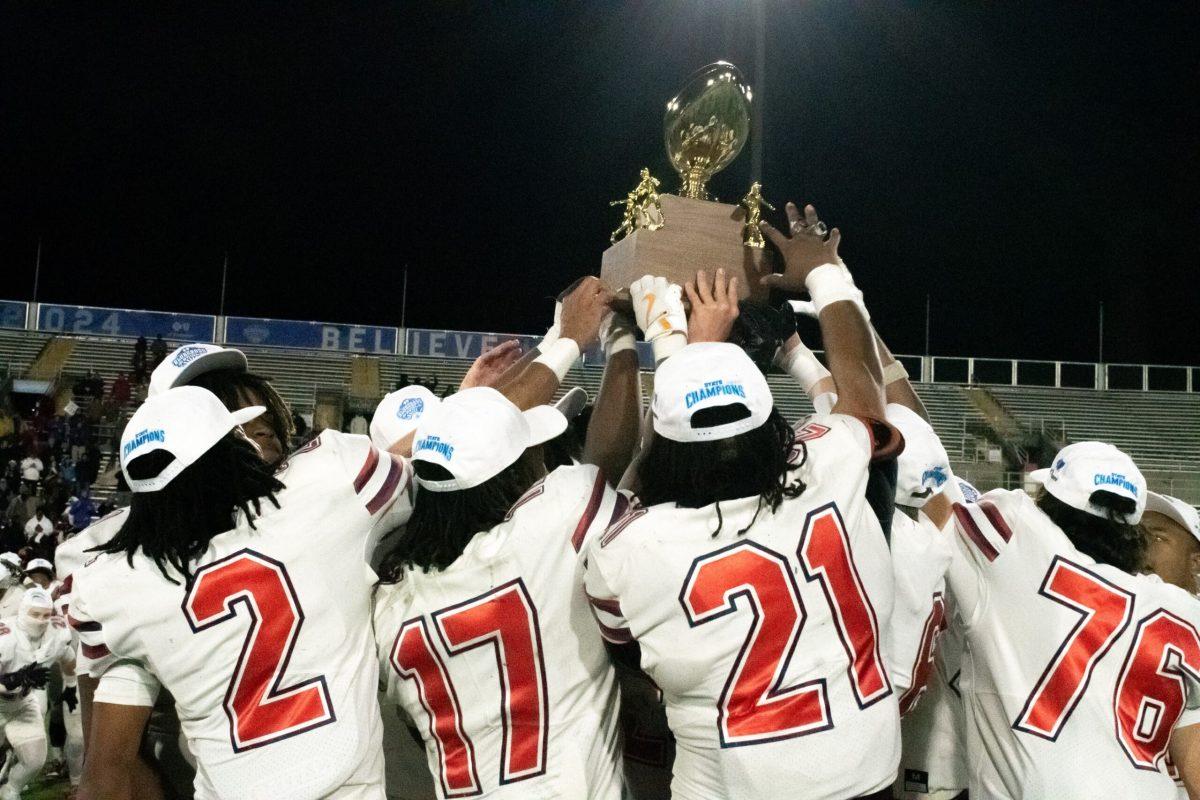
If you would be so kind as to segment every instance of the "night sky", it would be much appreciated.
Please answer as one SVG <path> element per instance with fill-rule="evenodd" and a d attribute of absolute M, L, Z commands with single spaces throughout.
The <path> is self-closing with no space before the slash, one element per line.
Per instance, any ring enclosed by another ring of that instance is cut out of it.
<path fill-rule="evenodd" d="M 646 2 L 622 3 L 192 3 L 186 4 L 2 3 L 0 12 L 0 298 L 31 299 L 37 241 L 43 242 L 40 300 L 216 313 L 223 255 L 230 257 L 227 313 L 399 325 L 403 269 L 409 267 L 408 325 L 524 333 L 545 329 L 551 295 L 582 272 L 595 272 L 620 213 L 606 204 L 632 188 L 641 165 L 675 187 L 661 141 L 663 107 L 693 69 L 721 57 L 753 70 L 753 18 L 747 2 Z M 1200 3 L 789 3 L 767 0 L 767 73 L 764 87 L 764 193 L 771 201 L 810 201 L 843 232 L 843 249 L 882 332 L 897 353 L 923 351 L 925 294 L 932 295 L 932 353 L 1096 360 L 1098 303 L 1105 302 L 1105 360 L 1200 364 L 1200 205 Z M 749 150 L 711 186 L 722 199 L 735 202 L 749 183 Z"/>

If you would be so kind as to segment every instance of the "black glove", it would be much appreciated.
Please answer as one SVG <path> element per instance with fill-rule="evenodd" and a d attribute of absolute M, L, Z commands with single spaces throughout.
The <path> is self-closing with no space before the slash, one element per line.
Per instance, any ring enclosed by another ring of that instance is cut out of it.
<path fill-rule="evenodd" d="M 0 674 L 0 683 L 7 691 L 15 691 L 23 686 L 24 680 L 24 670 L 18 670 L 17 672 Z"/>
<path fill-rule="evenodd" d="M 50 669 L 36 664 L 32 664 L 21 671 L 25 672 L 24 686 L 32 690 L 43 689 L 47 683 L 50 675 Z"/>
<path fill-rule="evenodd" d="M 61 693 L 61 700 L 66 703 L 70 712 L 74 712 L 78 705 L 78 696 L 76 687 L 64 687 Z"/>
<path fill-rule="evenodd" d="M 787 341 L 793 334 L 797 333 L 797 327 L 796 314 L 789 302 L 785 301 L 777 310 L 778 314 L 775 327 L 775 337 L 782 343 Z"/>

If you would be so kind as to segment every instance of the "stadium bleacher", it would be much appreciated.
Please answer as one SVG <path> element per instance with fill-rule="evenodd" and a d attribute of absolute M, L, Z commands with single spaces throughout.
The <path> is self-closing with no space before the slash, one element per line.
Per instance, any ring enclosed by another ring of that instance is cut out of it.
<path fill-rule="evenodd" d="M 1200 393 L 1077 389 L 1012 386 L 987 386 L 987 392 L 1025 429 L 1049 431 L 1052 437 L 1073 441 L 1092 439 L 1106 440 L 1129 452 L 1142 467 L 1153 489 L 1169 492 L 1194 504 L 1200 503 Z M 466 359 L 387 355 L 363 357 L 341 352 L 244 347 L 251 369 L 269 378 L 293 408 L 303 413 L 313 410 L 318 392 L 347 392 L 354 358 L 377 358 L 381 391 L 391 390 L 403 374 L 426 383 L 435 378 L 441 387 L 457 385 L 471 363 Z M 977 470 L 988 454 L 988 440 L 1001 438 L 964 387 L 958 384 L 916 382 L 916 390 L 928 408 L 932 422 L 957 469 L 980 479 L 985 489 L 995 485 L 1019 485 L 1020 476 L 995 464 L 993 469 Z M 129 341 L 76 337 L 74 347 L 63 366 L 63 375 L 71 379 L 94 369 L 109 382 L 121 371 L 129 371 L 132 346 Z M 12 375 L 20 375 L 36 358 L 53 335 L 29 331 L 0 331 L 0 363 Z M 811 412 L 811 405 L 797 385 L 785 376 L 773 375 L 768 379 L 780 408 L 792 420 Z M 564 388 L 579 384 L 595 396 L 603 373 L 599 367 L 577 365 L 569 374 Z M 101 438 L 110 440 L 116 429 L 100 430 Z"/>

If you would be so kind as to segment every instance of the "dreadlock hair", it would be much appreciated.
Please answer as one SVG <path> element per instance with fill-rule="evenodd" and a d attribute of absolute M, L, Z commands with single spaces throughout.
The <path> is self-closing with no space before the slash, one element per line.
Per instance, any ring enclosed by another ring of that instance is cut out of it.
<path fill-rule="evenodd" d="M 515 504 L 545 473 L 541 448 L 535 447 L 526 450 L 519 459 L 485 482 L 469 489 L 441 492 L 423 490 L 418 492 L 413 512 L 405 526 L 389 535 L 379 572 L 382 583 L 396 583 L 406 569 L 415 568 L 425 572 L 444 569 L 456 561 L 475 534 L 489 530 L 505 520 Z M 440 465 L 416 460 L 414 467 L 417 477 L 424 480 L 446 480 L 453 476 Z"/>
<path fill-rule="evenodd" d="M 231 369 L 220 369 L 203 373 L 188 383 L 209 390 L 231 411 L 246 406 L 246 395 L 254 396 L 267 408 L 261 418 L 272 429 L 285 453 L 290 449 L 291 439 L 295 432 L 291 411 L 286 402 L 266 378 L 251 372 Z"/>
<path fill-rule="evenodd" d="M 723 527 L 719 501 L 758 496 L 758 505 L 751 522 L 737 534 L 747 533 L 764 506 L 774 513 L 785 498 L 798 497 L 807 487 L 799 480 L 789 482 L 789 473 L 808 456 L 803 443 L 795 441 L 794 431 L 777 409 L 773 409 L 767 420 L 757 428 L 730 438 L 691 443 L 676 442 L 655 433 L 638 468 L 639 500 L 647 506 L 670 502 L 685 508 L 698 508 L 717 503 L 718 525 L 712 536 L 717 536 Z M 740 403 L 698 410 L 692 417 L 692 427 L 700 428 L 729 423 L 749 416 L 749 410 Z M 790 463 L 797 444 L 802 452 L 800 462 Z"/>
<path fill-rule="evenodd" d="M 261 460 L 257 449 L 238 434 L 231 431 L 160 490 L 152 492 L 134 492 L 125 523 L 111 540 L 92 551 L 107 553 L 125 553 L 131 566 L 134 554 L 140 550 L 154 562 L 167 580 L 178 583 L 168 572 L 168 566 L 181 574 L 189 585 L 192 579 L 190 564 L 206 550 L 212 538 L 235 527 L 237 511 L 243 512 L 252 529 L 264 498 L 279 508 L 275 494 L 285 487 L 272 473 L 272 468 Z M 126 468 L 133 479 L 149 478 L 159 474 L 175 457 L 166 450 L 156 450 L 132 460 Z"/>
<path fill-rule="evenodd" d="M 1075 547 L 1098 562 L 1110 565 L 1132 574 L 1138 573 L 1144 563 L 1146 541 L 1138 527 L 1128 521 L 1128 516 L 1136 510 L 1136 501 L 1102 490 L 1093 492 L 1089 498 L 1091 503 L 1105 510 L 1107 516 L 1103 517 L 1069 506 L 1042 488 L 1036 499 L 1036 504 L 1066 535 Z"/>

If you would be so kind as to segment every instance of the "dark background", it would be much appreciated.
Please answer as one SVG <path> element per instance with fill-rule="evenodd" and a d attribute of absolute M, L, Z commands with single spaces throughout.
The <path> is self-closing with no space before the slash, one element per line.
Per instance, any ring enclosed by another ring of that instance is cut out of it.
<path fill-rule="evenodd" d="M 606 204 L 629 190 L 643 164 L 674 188 L 660 138 L 663 106 L 694 68 L 722 57 L 753 69 L 753 18 L 748 2 L 627 2 L 623 3 L 216 3 L 124 5 L 4 2 L 0 11 L 0 297 L 30 299 L 38 239 L 43 241 L 40 300 L 216 313 L 223 255 L 230 256 L 227 313 L 399 325 L 403 269 L 409 267 L 408 325 L 537 333 L 548 323 L 548 297 L 585 270 L 594 272 L 620 213 Z M 897 352 L 922 353 L 926 294 L 932 297 L 932 353 L 1096 360 L 1098 303 L 1105 303 L 1105 358 L 1110 361 L 1200 364 L 1199 288 L 1200 3 L 789 3 L 767 0 L 764 178 L 768 199 L 810 201 L 844 233 L 843 254 L 865 290 L 876 323 Z M 748 151 L 712 187 L 724 200 L 736 201 L 750 180 Z"/>

